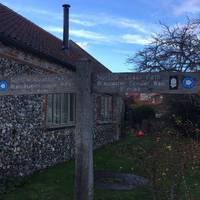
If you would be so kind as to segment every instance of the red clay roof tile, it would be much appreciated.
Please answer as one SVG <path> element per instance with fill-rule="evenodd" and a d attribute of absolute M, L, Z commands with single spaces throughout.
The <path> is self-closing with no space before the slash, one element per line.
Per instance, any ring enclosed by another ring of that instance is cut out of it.
<path fill-rule="evenodd" d="M 19 47 L 20 48 L 36 53 L 40 56 L 44 56 L 50 59 L 58 62 L 63 64 L 70 69 L 75 69 L 74 64 L 81 58 L 87 58 L 91 60 L 94 65 L 95 71 L 100 72 L 110 71 L 109 70 L 89 54 L 77 45 L 77 44 L 70 40 L 69 54 L 67 55 L 62 49 L 63 44 L 61 40 L 30 21 L 12 10 L 0 3 L 0 40 L 10 42 Z"/>

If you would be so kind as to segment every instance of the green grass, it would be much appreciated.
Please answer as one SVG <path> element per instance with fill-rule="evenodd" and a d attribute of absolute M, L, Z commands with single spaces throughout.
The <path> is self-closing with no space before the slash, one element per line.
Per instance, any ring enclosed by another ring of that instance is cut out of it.
<path fill-rule="evenodd" d="M 148 149 L 152 144 L 151 140 L 149 140 L 147 136 L 147 138 L 137 138 L 134 136 L 130 136 L 114 144 L 108 145 L 106 147 L 95 152 L 94 161 L 94 169 L 97 170 L 103 170 L 121 172 L 134 172 L 135 165 L 135 161 L 130 154 L 129 148 L 131 150 L 133 146 L 137 146 L 141 144 L 145 145 Z M 137 188 L 132 190 L 126 191 L 121 191 L 103 190 L 95 189 L 95 200 L 148 200 L 152 200 L 152 195 L 150 189 L 146 188 Z"/>
<path fill-rule="evenodd" d="M 74 183 L 73 179 L 74 169 L 74 163 L 72 162 L 67 162 L 69 163 L 60 164 L 56 166 L 47 169 L 40 172 L 36 173 L 29 178 L 28 179 L 23 186 L 16 188 L 14 191 L 7 194 L 2 197 L 3 200 L 44 200 L 62 200 L 73 199 L 73 187 Z"/>
<path fill-rule="evenodd" d="M 0 199 L 5 200 L 73 200 L 74 190 L 74 162 L 70 161 L 63 164 L 59 164 L 55 166 L 36 173 L 31 176 L 26 180 L 25 184 L 17 188 L 13 191 L 7 194 L 2 196 Z M 127 157 L 119 153 L 119 149 L 125 146 L 130 145 L 135 145 L 139 142 L 142 142 L 143 139 L 133 137 L 129 137 L 114 144 L 109 145 L 99 150 L 95 151 L 94 160 L 94 166 L 95 170 L 127 171 L 130 172 L 134 165 L 134 162 L 127 155 Z M 144 199 L 148 200 L 153 199 L 149 196 L 151 196 L 150 190 L 145 188 L 139 188 L 129 191 L 116 191 L 95 189 L 95 200 L 119 200 L 126 199 L 124 200 Z"/>
<path fill-rule="evenodd" d="M 73 200 L 74 192 L 74 161 L 70 161 L 65 163 L 57 165 L 36 173 L 26 179 L 25 184 L 19 187 L 5 195 L 1 196 L 0 197 L 1 200 Z M 132 135 L 130 135 L 124 139 L 113 144 L 108 145 L 101 149 L 95 151 L 94 156 L 94 170 L 102 170 L 122 172 L 132 172 L 138 175 L 146 176 L 145 171 L 139 164 L 138 166 L 138 161 L 144 159 L 143 147 L 149 152 L 155 145 L 155 140 L 152 140 L 152 137 L 146 136 L 142 138 L 138 138 Z M 152 193 L 150 189 L 146 187 L 147 188 L 137 188 L 132 190 L 124 191 L 119 191 L 105 190 L 95 189 L 95 200 L 152 200 Z M 197 169 L 196 174 L 188 172 L 187 178 L 187 182 L 191 185 L 192 196 L 194 200 L 199 200 L 200 194 L 200 174 Z"/>

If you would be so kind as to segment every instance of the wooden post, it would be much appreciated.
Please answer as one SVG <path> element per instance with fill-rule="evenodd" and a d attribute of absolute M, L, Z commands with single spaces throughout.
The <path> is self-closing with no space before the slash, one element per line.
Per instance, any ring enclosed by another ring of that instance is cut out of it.
<path fill-rule="evenodd" d="M 93 136 L 92 132 L 93 120 L 93 105 L 91 89 L 91 76 L 92 72 L 89 60 L 81 60 L 77 65 L 77 73 L 79 80 L 78 79 L 79 90 L 77 96 L 77 107 L 76 111 L 77 115 L 76 119 L 77 123 L 76 122 L 75 143 L 75 200 L 93 200 Z"/>

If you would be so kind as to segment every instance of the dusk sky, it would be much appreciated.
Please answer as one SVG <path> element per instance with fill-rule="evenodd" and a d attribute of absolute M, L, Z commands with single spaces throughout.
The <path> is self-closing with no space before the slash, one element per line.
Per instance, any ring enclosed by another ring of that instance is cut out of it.
<path fill-rule="evenodd" d="M 193 17 L 198 17 L 200 12 L 200 0 L 118 0 L 53 0 L 46 1 L 44 0 L 1 0 L 1 3 L 9 7 L 56 36 L 62 39 L 63 13 L 62 4 L 70 4 L 70 39 L 76 42 L 93 56 L 114 72 L 130 71 L 132 67 L 126 64 L 127 57 L 135 54 L 134 53 L 141 49 L 151 41 L 151 36 L 152 34 L 160 31 L 159 21 L 171 25 L 178 23 L 184 23 L 186 20 L 186 16 Z"/>

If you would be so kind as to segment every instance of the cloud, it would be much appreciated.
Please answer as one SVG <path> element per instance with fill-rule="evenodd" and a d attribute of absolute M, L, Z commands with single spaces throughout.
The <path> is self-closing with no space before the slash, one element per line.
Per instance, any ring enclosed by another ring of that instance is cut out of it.
<path fill-rule="evenodd" d="M 136 52 L 132 50 L 133 51 L 129 50 L 117 49 L 112 49 L 112 51 L 118 54 L 124 55 L 125 56 L 129 56 L 134 54 Z"/>
<path fill-rule="evenodd" d="M 107 36 L 100 33 L 95 32 L 93 31 L 89 31 L 82 29 L 78 30 L 71 30 L 69 31 L 70 35 L 82 38 L 94 40 L 105 42 L 109 40 L 108 39 Z"/>
<path fill-rule="evenodd" d="M 101 13 L 93 15 L 91 14 L 71 14 L 72 22 L 87 26 L 110 25 L 109 26 L 113 27 L 122 28 L 127 28 L 143 33 L 147 33 L 152 32 L 155 30 L 157 30 L 157 25 L 155 24 L 145 23 L 138 20 L 128 18 L 124 18 L 119 16 L 108 15 L 104 13 Z M 84 19 L 86 23 L 82 22 L 83 18 Z"/>
<path fill-rule="evenodd" d="M 154 24 L 145 23 L 138 20 L 133 19 L 129 18 L 125 18 L 118 16 L 109 15 L 104 13 L 86 14 L 76 14 L 70 13 L 70 17 L 69 19 L 71 23 L 83 26 L 84 27 L 88 27 L 104 25 L 108 25 L 112 27 L 117 27 L 122 29 L 126 28 L 134 30 L 138 32 L 145 33 L 153 32 L 158 27 Z M 49 10 L 45 10 L 43 9 L 26 6 L 9 4 L 5 1 L 4 0 L 4 4 L 18 12 L 25 13 L 40 15 L 40 17 L 46 19 L 50 19 L 54 20 L 61 21 L 63 20 L 63 16 L 62 13 L 57 13 L 53 11 Z"/>
<path fill-rule="evenodd" d="M 91 31 L 83 29 L 70 29 L 69 32 L 70 36 L 74 36 L 82 39 L 86 39 L 92 41 L 92 42 L 97 44 L 102 43 L 111 44 L 124 43 L 141 45 L 145 45 L 149 44 L 152 40 L 153 39 L 149 36 L 146 36 L 142 34 L 133 34 L 115 35 L 108 35 L 93 31 Z M 58 34 L 62 34 L 63 33 L 63 29 L 61 27 L 51 26 L 43 26 L 43 27 L 46 31 Z M 87 43 L 80 43 L 81 45 L 85 47 L 89 44 Z"/>
<path fill-rule="evenodd" d="M 58 33 L 63 33 L 63 28 L 56 26 L 42 26 L 42 28 L 49 32 Z"/>
<path fill-rule="evenodd" d="M 144 25 L 135 21 L 127 19 L 120 19 L 118 22 L 119 26 L 127 28 L 132 28 L 138 30 L 138 31 L 143 33 L 147 33 L 148 31 L 149 30 L 145 29 Z"/>
<path fill-rule="evenodd" d="M 48 10 L 46 10 L 38 8 L 31 7 L 27 6 L 12 4 L 5 1 L 4 0 L 3 4 L 12 9 L 16 11 L 16 12 L 27 13 L 31 14 L 32 12 L 32 14 L 41 15 L 45 16 L 45 18 L 48 17 L 58 20 L 62 20 L 63 19 L 62 14 L 58 13 Z"/>
<path fill-rule="evenodd" d="M 27 6 L 21 6 L 17 5 L 13 6 L 13 4 L 10 4 L 6 2 L 2 2 L 5 3 L 3 4 L 9 7 L 18 12 L 26 13 L 30 13 L 42 16 L 46 18 L 47 17 L 51 18 L 55 20 L 59 20 L 59 21 L 63 20 L 63 15 L 62 13 L 58 13 L 48 10 L 41 9 Z M 81 15 L 71 14 L 70 17 L 69 21 L 72 23 L 78 24 L 84 26 L 95 26 L 96 24 L 95 22 L 91 21 L 82 20 L 84 19 Z"/>
<path fill-rule="evenodd" d="M 70 22 L 76 24 L 80 25 L 84 28 L 76 29 L 70 29 L 70 36 L 88 40 L 90 43 L 97 44 L 103 44 L 110 45 L 114 44 L 125 43 L 143 45 L 149 44 L 150 40 L 149 38 L 153 31 L 153 30 L 157 30 L 157 26 L 154 24 L 147 24 L 137 20 L 123 17 L 110 15 L 103 13 L 98 13 L 93 15 L 91 14 L 70 14 Z M 9 4 L 4 1 L 4 5 L 5 4 L 18 12 L 26 12 L 38 15 L 45 18 L 52 19 L 52 23 L 57 22 L 54 20 L 61 21 L 63 17 L 61 13 L 52 12 L 48 10 L 44 10 L 39 8 L 29 7 L 21 5 L 14 6 L 11 4 Z M 119 32 L 116 34 L 111 35 L 90 30 L 89 27 L 96 26 L 106 25 L 112 27 L 117 27 L 122 29 L 128 33 L 123 35 Z M 59 26 L 49 26 L 43 25 L 42 27 L 46 30 L 60 37 L 63 32 L 63 27 Z M 87 48 L 88 43 L 84 42 L 79 43 L 83 48 Z M 130 34 L 130 32 L 134 32 L 134 34 Z"/>
<path fill-rule="evenodd" d="M 83 20 L 79 19 L 71 18 L 69 20 L 70 22 L 84 26 L 89 26 L 87 27 L 91 26 L 95 26 L 97 24 L 95 22 Z"/>
<path fill-rule="evenodd" d="M 149 38 L 145 38 L 144 36 L 136 34 L 126 34 L 122 36 L 122 42 L 132 44 L 144 45 L 148 45 L 152 40 L 149 36 Z"/>
<path fill-rule="evenodd" d="M 104 42 L 108 42 L 108 38 L 107 36 L 100 33 L 94 31 L 90 31 L 83 29 L 70 29 L 69 32 L 70 35 L 73 36 L 86 39 L 98 41 Z M 55 26 L 43 26 L 43 27 L 46 31 L 59 34 L 63 33 L 63 28 Z"/>
<path fill-rule="evenodd" d="M 80 47 L 86 50 L 88 49 L 89 42 L 85 41 L 81 42 L 76 42 Z"/>
<path fill-rule="evenodd" d="M 195 14 L 200 12 L 200 1 L 198 0 L 185 0 L 181 5 L 177 5 L 174 9 L 174 13 L 177 17 L 178 16 L 188 13 Z"/>

